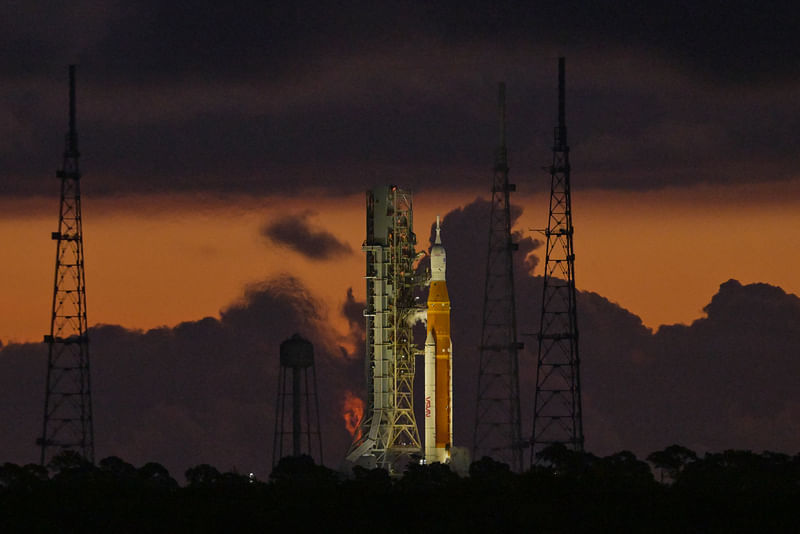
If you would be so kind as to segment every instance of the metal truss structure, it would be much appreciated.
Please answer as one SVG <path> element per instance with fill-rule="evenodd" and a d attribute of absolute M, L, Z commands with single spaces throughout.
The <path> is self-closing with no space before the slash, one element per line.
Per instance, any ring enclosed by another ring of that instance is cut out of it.
<path fill-rule="evenodd" d="M 505 123 L 505 86 L 502 82 L 499 86 L 499 105 L 501 124 L 501 142 L 496 152 L 493 183 L 483 309 L 477 394 L 476 418 L 473 436 L 473 457 L 476 461 L 485 455 L 508 464 L 513 471 L 521 472 L 523 443 L 521 435 L 518 365 L 518 352 L 523 346 L 517 339 L 516 311 L 512 252 L 519 248 L 512 240 L 510 221 L 510 193 L 516 190 L 515 185 L 508 182 L 508 172 Z"/>
<path fill-rule="evenodd" d="M 41 447 L 40 461 L 43 465 L 55 454 L 63 450 L 74 450 L 89 462 L 94 462 L 94 443 L 89 354 L 88 346 L 83 241 L 81 207 L 79 157 L 75 107 L 75 66 L 69 66 L 69 123 L 62 169 L 56 173 L 61 182 L 59 225 L 58 231 L 52 233 L 52 239 L 56 241 L 55 275 L 50 332 L 44 339 L 48 346 L 48 359 L 42 435 L 36 440 Z"/>
<path fill-rule="evenodd" d="M 391 473 L 398 473 L 404 463 L 421 454 L 421 444 L 414 412 L 414 394 L 415 358 L 422 351 L 413 343 L 413 316 L 420 312 L 420 307 L 415 303 L 414 290 L 419 284 L 414 271 L 416 237 L 413 231 L 412 192 L 393 186 L 383 186 L 367 192 L 367 234 L 363 249 L 366 254 L 366 347 L 365 370 L 367 385 L 367 406 L 347 456 L 348 461 L 385 468 Z"/>
<path fill-rule="evenodd" d="M 538 343 L 537 382 L 534 405 L 534 416 L 531 443 L 531 465 L 537 463 L 537 453 L 550 444 L 561 443 L 575 451 L 582 451 L 584 446 L 579 365 L 578 332 L 576 313 L 576 290 L 574 276 L 573 226 L 571 204 L 569 150 L 565 118 L 565 58 L 559 58 L 559 92 L 558 125 L 555 129 L 554 140 L 548 225 L 545 231 L 546 241 L 543 293 Z"/>

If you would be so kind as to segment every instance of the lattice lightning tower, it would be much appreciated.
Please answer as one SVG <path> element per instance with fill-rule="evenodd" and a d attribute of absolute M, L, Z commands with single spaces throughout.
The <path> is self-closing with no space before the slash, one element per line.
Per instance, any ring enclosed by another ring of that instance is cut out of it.
<path fill-rule="evenodd" d="M 574 277 L 573 227 L 571 204 L 569 151 L 565 118 L 565 59 L 559 57 L 559 92 L 558 125 L 555 129 L 551 178 L 551 189 L 548 224 L 546 231 L 546 249 L 542 305 L 538 341 L 537 382 L 534 405 L 531 464 L 537 463 L 536 454 L 549 445 L 559 442 L 576 451 L 583 451 L 583 436 L 577 324 L 576 315 L 576 291 Z"/>
<path fill-rule="evenodd" d="M 508 172 L 505 123 L 505 86 L 502 82 L 499 86 L 499 103 L 501 130 L 501 141 L 496 153 L 492 191 L 488 251 L 486 270 L 477 396 L 476 420 L 473 437 L 473 457 L 476 461 L 485 455 L 508 464 L 516 472 L 522 471 L 522 441 L 521 437 L 518 362 L 518 352 L 523 346 L 517 339 L 516 314 L 512 252 L 518 249 L 518 245 L 512 242 L 509 197 L 516 187 L 508 182 Z"/>
<path fill-rule="evenodd" d="M 367 382 L 367 407 L 347 456 L 348 461 L 377 465 L 396 475 L 402 468 L 402 463 L 421 453 L 421 443 L 415 418 L 413 402 L 414 394 L 415 356 L 422 352 L 414 343 L 411 317 L 425 309 L 415 305 L 414 290 L 419 284 L 414 271 L 416 237 L 413 231 L 412 192 L 393 186 L 383 186 L 367 192 L 367 234 L 363 249 L 366 254 L 366 271 L 367 291 L 365 315 L 366 321 L 366 347 L 365 370 Z"/>
<path fill-rule="evenodd" d="M 49 347 L 42 436 L 36 440 L 41 447 L 41 461 L 43 465 L 53 455 L 62 450 L 74 450 L 89 462 L 94 462 L 94 444 L 87 325 L 80 187 L 79 157 L 75 107 L 75 68 L 72 64 L 69 68 L 69 123 L 62 169 L 56 173 L 61 182 L 59 225 L 58 231 L 52 233 L 52 239 L 56 241 L 55 275 L 50 333 L 44 337 Z"/>

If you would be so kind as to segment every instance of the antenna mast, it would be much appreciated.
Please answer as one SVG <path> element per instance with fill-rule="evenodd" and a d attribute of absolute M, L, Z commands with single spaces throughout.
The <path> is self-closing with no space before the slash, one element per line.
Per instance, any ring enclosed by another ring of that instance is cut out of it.
<path fill-rule="evenodd" d="M 508 180 L 508 171 L 506 139 L 505 83 L 499 83 L 498 99 L 500 119 L 500 145 L 496 152 L 492 190 L 492 198 L 485 283 L 478 381 L 476 418 L 473 437 L 473 457 L 477 460 L 485 455 L 506 463 L 517 473 L 522 469 L 522 441 L 521 437 L 518 362 L 518 352 L 523 346 L 517 339 L 516 314 L 512 252 L 518 249 L 518 245 L 512 242 L 509 195 L 517 189 Z"/>
<path fill-rule="evenodd" d="M 89 355 L 88 346 L 84 262 L 80 192 L 80 180 L 78 142 L 75 105 L 75 65 L 69 65 L 69 123 L 62 169 L 56 172 L 61 182 L 59 229 L 50 236 L 56 241 L 56 257 L 50 333 L 43 338 L 48 345 L 48 361 L 42 435 L 36 440 L 41 449 L 40 461 L 43 466 L 54 455 L 63 450 L 74 450 L 90 463 L 94 463 L 94 444 Z"/>
<path fill-rule="evenodd" d="M 576 314 L 576 292 L 574 273 L 573 227 L 571 205 L 569 150 L 565 117 L 565 58 L 559 59 L 558 125 L 554 134 L 553 163 L 551 167 L 551 190 L 548 223 L 546 231 L 546 250 L 542 304 L 538 342 L 537 383 L 535 395 L 532 437 L 531 465 L 538 462 L 536 454 L 549 445 L 560 443 L 575 451 L 582 451 L 584 444 L 579 366 L 578 333 Z"/>

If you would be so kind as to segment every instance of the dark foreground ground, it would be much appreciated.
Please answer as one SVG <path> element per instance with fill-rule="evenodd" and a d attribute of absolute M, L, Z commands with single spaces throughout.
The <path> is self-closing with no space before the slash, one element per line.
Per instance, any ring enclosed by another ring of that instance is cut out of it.
<path fill-rule="evenodd" d="M 205 464 L 186 471 L 186 485 L 181 487 L 160 464 L 151 463 L 137 468 L 115 457 L 103 459 L 95 468 L 69 453 L 57 457 L 47 468 L 4 464 L 0 470 L 0 532 L 105 532 L 112 533 L 185 532 L 335 532 L 367 530 L 385 532 L 614 532 L 681 533 L 732 532 L 800 532 L 800 456 L 742 451 L 707 454 L 701 459 L 683 447 L 673 446 L 648 456 L 649 465 L 626 451 L 602 458 L 553 447 L 542 460 L 545 465 L 521 474 L 511 473 L 507 466 L 486 458 L 471 465 L 470 476 L 461 478 L 442 465 L 410 466 L 401 478 L 392 479 L 386 471 L 355 469 L 349 478 L 313 463 L 309 457 L 284 458 L 265 483 L 236 473 L 222 473 Z"/>

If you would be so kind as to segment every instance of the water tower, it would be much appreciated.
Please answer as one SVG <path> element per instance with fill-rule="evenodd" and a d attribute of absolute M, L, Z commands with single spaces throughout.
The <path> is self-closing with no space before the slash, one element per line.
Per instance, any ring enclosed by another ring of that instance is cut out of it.
<path fill-rule="evenodd" d="M 282 457 L 290 455 L 297 456 L 304 454 L 315 457 L 319 464 L 323 464 L 323 458 L 319 420 L 319 405 L 314 364 L 313 344 L 298 334 L 294 335 L 280 344 L 280 366 L 276 410 L 272 465 L 275 466 Z"/>

